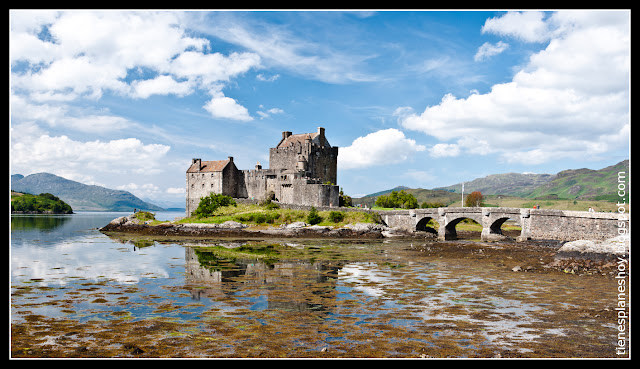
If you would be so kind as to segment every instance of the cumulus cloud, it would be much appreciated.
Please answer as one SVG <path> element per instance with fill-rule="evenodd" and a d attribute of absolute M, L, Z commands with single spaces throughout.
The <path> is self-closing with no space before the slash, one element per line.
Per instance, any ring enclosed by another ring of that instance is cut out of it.
<path fill-rule="evenodd" d="M 192 91 L 192 85 L 188 82 L 178 82 L 173 79 L 173 77 L 166 75 L 162 75 L 152 79 L 135 81 L 131 84 L 132 90 L 131 95 L 136 98 L 141 98 L 145 99 L 154 94 L 164 95 L 173 94 L 180 96 L 184 96 L 190 94 Z"/>
<path fill-rule="evenodd" d="M 179 26 L 180 12 L 144 12 L 140 11 L 112 12 L 97 11 L 51 12 L 11 11 L 10 40 L 11 86 L 14 93 L 23 95 L 27 98 L 42 101 L 49 98 L 59 101 L 69 101 L 81 98 L 100 99 L 106 90 L 119 95 L 143 99 L 155 94 L 185 96 L 199 89 L 206 91 L 219 84 L 229 82 L 232 78 L 260 65 L 260 57 L 254 53 L 232 53 L 228 55 L 210 51 L 209 41 L 205 38 L 191 37 L 183 27 Z M 142 78 L 135 71 L 145 71 Z"/>
<path fill-rule="evenodd" d="M 508 13 L 502 17 L 488 19 L 482 31 L 515 36 L 528 41 L 539 41 L 550 37 L 547 47 L 530 57 L 528 64 L 514 76 L 512 81 L 494 85 L 488 93 L 471 95 L 466 98 L 459 98 L 447 93 L 437 105 L 429 106 L 419 115 L 406 108 L 399 109 L 399 124 L 406 129 L 419 131 L 443 141 L 430 149 L 431 155 L 458 155 L 462 152 L 481 154 L 497 152 L 506 160 L 512 162 L 541 163 L 558 158 L 578 158 L 593 157 L 627 145 L 629 133 L 630 26 L 628 12 L 605 12 L 600 20 L 597 12 L 558 12 L 544 20 L 543 13 Z M 519 22 L 523 24 L 521 30 L 514 26 Z"/>
<path fill-rule="evenodd" d="M 162 159 L 170 149 L 168 145 L 154 144 L 145 144 L 137 138 L 130 138 L 105 141 L 98 140 L 90 141 L 83 141 L 75 140 L 64 135 L 60 136 L 52 136 L 38 127 L 34 124 L 19 124 L 11 127 L 11 164 L 13 172 L 27 174 L 41 172 L 50 172 L 55 167 L 56 174 L 72 179 L 85 178 L 87 173 L 94 172 L 121 174 L 128 173 L 149 174 L 158 172 L 162 167 Z"/>
<path fill-rule="evenodd" d="M 528 42 L 539 42 L 546 41 L 550 36 L 550 31 L 547 23 L 544 22 L 545 13 L 538 11 L 526 11 L 522 12 L 509 12 L 501 16 L 488 19 L 482 28 L 482 33 L 492 33 L 504 36 L 510 36 Z"/>
<path fill-rule="evenodd" d="M 203 106 L 214 118 L 221 119 L 227 119 L 243 121 L 249 121 L 253 120 L 246 108 L 239 104 L 235 99 L 227 97 L 221 92 L 214 92 L 211 100 L 210 100 Z"/>
<path fill-rule="evenodd" d="M 458 156 L 460 152 L 460 147 L 456 144 L 450 144 L 440 143 L 435 145 L 429 149 L 430 155 L 437 158 L 439 157 L 443 157 Z"/>
<path fill-rule="evenodd" d="M 405 137 L 404 133 L 394 128 L 377 131 L 355 139 L 350 146 L 342 148 L 340 150 L 338 167 L 342 169 L 361 168 L 391 164 L 405 161 L 415 153 L 426 150 L 425 146 L 417 144 L 415 140 L 411 139 Z"/>

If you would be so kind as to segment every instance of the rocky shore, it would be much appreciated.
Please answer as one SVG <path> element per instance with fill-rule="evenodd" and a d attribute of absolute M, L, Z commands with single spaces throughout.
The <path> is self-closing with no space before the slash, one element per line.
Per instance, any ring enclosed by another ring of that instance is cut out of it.
<path fill-rule="evenodd" d="M 137 220 L 134 215 L 116 218 L 99 231 L 104 232 L 134 233 L 139 235 L 160 236 L 216 237 L 238 237 L 247 238 L 270 237 L 297 238 L 341 238 L 378 239 L 388 237 L 412 237 L 412 233 L 390 228 L 380 224 L 368 223 L 347 224 L 343 227 L 336 228 L 328 226 L 309 225 L 303 222 L 297 222 L 277 227 L 252 226 L 232 221 L 228 221 L 220 224 L 210 223 L 188 223 L 184 224 L 167 222 L 153 225 Z"/>
<path fill-rule="evenodd" d="M 569 273 L 573 274 L 590 273 L 601 273 L 616 274 L 620 269 L 620 265 L 623 265 L 622 271 L 630 269 L 628 263 L 630 248 L 630 234 L 623 235 L 600 241 L 588 240 L 578 240 L 564 243 L 557 251 L 554 256 L 554 260 L 548 264 L 549 267 Z"/>

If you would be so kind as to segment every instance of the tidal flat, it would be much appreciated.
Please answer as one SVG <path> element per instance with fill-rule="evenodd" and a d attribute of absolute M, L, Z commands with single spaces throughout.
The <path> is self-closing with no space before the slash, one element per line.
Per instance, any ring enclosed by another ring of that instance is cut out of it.
<path fill-rule="evenodd" d="M 14 248 L 11 288 L 11 358 L 491 358 L 616 358 L 617 341 L 615 260 L 605 259 L 569 266 L 555 259 L 556 242 L 507 242 L 391 240 L 288 239 L 248 240 L 169 240 L 109 238 L 93 230 L 59 243 L 27 252 L 26 248 Z"/>

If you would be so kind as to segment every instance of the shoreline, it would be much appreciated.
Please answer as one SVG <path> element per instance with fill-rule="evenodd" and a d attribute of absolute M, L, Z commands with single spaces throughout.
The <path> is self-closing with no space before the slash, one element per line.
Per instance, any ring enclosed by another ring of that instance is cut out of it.
<path fill-rule="evenodd" d="M 220 224 L 210 223 L 178 223 L 166 222 L 153 225 L 138 220 L 132 215 L 117 218 L 98 230 L 105 234 L 120 234 L 157 237 L 164 239 L 181 238 L 216 239 L 245 239 L 250 240 L 270 238 L 293 239 L 331 239 L 354 240 L 382 240 L 389 239 L 439 242 L 434 233 L 424 232 L 411 232 L 397 229 L 374 223 L 364 223 L 350 224 L 337 228 L 329 226 L 314 226 L 301 222 L 297 222 L 277 227 L 252 226 L 232 221 L 228 221 Z M 530 240 L 529 244 L 546 244 L 554 253 L 555 265 L 566 270 L 567 265 L 577 268 L 604 263 L 621 258 L 629 258 L 630 234 L 599 241 L 587 240 L 570 241 L 552 240 Z M 515 237 L 509 237 L 507 230 L 505 239 L 499 242 L 508 243 L 515 242 Z M 480 241 L 480 243 L 492 244 L 497 242 Z M 457 241 L 465 241 L 466 237 L 462 237 Z M 469 232 L 459 231 L 462 236 Z M 525 247 L 524 243 L 517 243 Z"/>
<path fill-rule="evenodd" d="M 328 226 L 315 226 L 300 222 L 293 223 L 279 227 L 248 226 L 244 224 L 232 221 L 228 221 L 220 224 L 212 223 L 174 223 L 168 222 L 152 225 L 138 222 L 133 216 L 123 216 L 115 219 L 105 226 L 99 229 L 102 233 L 130 233 L 145 236 L 170 236 L 207 238 L 205 237 L 226 238 L 263 238 L 267 237 L 294 238 L 325 238 L 370 239 L 380 239 L 392 237 L 411 237 L 411 233 L 390 228 L 379 224 L 365 223 L 350 224 L 344 227 L 335 228 Z M 427 233 L 418 238 L 426 238 Z"/>

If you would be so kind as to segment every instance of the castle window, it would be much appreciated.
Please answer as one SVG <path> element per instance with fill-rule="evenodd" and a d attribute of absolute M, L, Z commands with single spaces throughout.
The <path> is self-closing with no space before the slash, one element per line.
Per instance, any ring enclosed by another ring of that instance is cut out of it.
<path fill-rule="evenodd" d="M 212 182 L 211 186 L 212 190 L 214 188 L 214 184 Z"/>
<path fill-rule="evenodd" d="M 205 184 L 203 182 L 202 187 L 203 188 L 205 188 Z"/>

